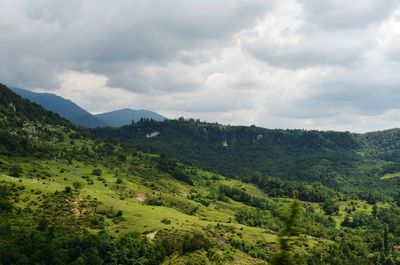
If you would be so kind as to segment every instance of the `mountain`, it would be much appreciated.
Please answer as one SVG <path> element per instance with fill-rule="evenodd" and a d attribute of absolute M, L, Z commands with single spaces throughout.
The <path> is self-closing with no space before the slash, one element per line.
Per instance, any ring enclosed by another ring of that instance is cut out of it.
<path fill-rule="evenodd" d="M 0 264 L 139 264 L 143 265 L 168 264 L 252 265 L 283 264 L 359 265 L 368 264 L 396 264 L 400 256 L 400 198 L 397 193 L 400 183 L 396 159 L 386 160 L 397 148 L 399 130 L 394 130 L 363 135 L 346 133 L 293 130 L 270 130 L 256 127 L 228 126 L 183 120 L 158 122 L 151 120 L 143 120 L 128 126 L 89 131 L 75 126 L 57 114 L 47 111 L 40 106 L 20 97 L 4 86 L 0 84 Z M 305 175 L 305 182 L 285 176 L 297 167 L 300 173 L 311 172 L 345 185 L 331 188 Z M 222 171 L 232 167 L 232 178 L 198 167 L 194 157 L 206 165 L 211 165 Z M 164 154 L 145 153 L 126 144 L 136 142 L 135 146 L 157 150 Z M 372 190 L 387 194 L 374 201 L 367 196 Z M 96 138 L 99 133 L 113 135 L 117 142 Z M 263 170 L 279 173 L 279 167 L 284 173 L 278 178 L 262 174 Z M 174 159 L 166 153 L 185 158 L 194 163 L 186 164 Z M 381 177 L 384 167 L 388 173 Z M 265 169 L 260 165 L 268 161 Z"/>
<path fill-rule="evenodd" d="M 39 93 L 19 88 L 12 88 L 13 91 L 22 97 L 40 105 L 47 110 L 57 113 L 68 120 L 77 125 L 88 128 L 105 127 L 111 126 L 112 127 L 116 127 L 130 124 L 133 120 L 137 121 L 142 118 L 149 119 L 153 119 L 159 121 L 165 120 L 166 118 L 154 112 L 145 110 L 141 110 L 123 109 L 115 111 L 94 115 L 85 110 L 73 102 L 51 93 Z"/>
<path fill-rule="evenodd" d="M 148 119 L 152 119 L 158 121 L 162 121 L 167 119 L 167 118 L 157 113 L 151 111 L 145 110 L 134 110 L 126 108 L 124 109 L 94 115 L 94 116 L 103 121 L 107 124 L 112 127 L 117 127 L 130 124 L 134 121 L 138 121 L 142 118 Z"/>
<path fill-rule="evenodd" d="M 57 113 L 61 116 L 69 120 L 75 124 L 78 125 L 89 128 L 102 127 L 108 126 L 108 124 L 97 118 L 73 102 L 69 100 L 63 98 L 54 94 L 46 93 L 38 93 L 30 91 L 25 89 L 17 88 L 12 88 L 13 91 L 18 94 L 22 97 L 40 105 L 47 110 Z"/>

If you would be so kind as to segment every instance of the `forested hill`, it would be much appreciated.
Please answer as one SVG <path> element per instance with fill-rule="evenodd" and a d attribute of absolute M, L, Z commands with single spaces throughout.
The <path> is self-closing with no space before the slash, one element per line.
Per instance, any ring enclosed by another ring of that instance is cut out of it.
<path fill-rule="evenodd" d="M 45 110 L 40 106 L 22 98 L 14 93 L 4 85 L 0 84 L 0 154 L 15 155 L 15 154 L 24 155 L 50 155 L 49 149 L 52 149 L 56 146 L 51 144 L 51 139 L 60 138 L 62 131 L 72 129 L 75 127 L 68 121 L 62 118 L 57 114 Z"/>
<path fill-rule="evenodd" d="M 321 169 L 328 168 L 332 171 L 344 171 L 354 166 L 354 162 L 361 159 L 357 152 L 362 149 L 363 143 L 351 134 L 344 132 L 327 132 L 296 130 L 271 130 L 253 126 L 248 127 L 240 126 L 225 126 L 217 124 L 195 122 L 194 120 L 185 121 L 181 119 L 162 122 L 143 120 L 134 124 L 117 129 L 101 129 L 92 131 L 98 136 L 106 138 L 128 142 L 144 150 L 164 153 L 183 161 L 192 163 L 233 176 L 251 174 L 257 171 L 264 174 L 294 179 L 313 180 L 322 178 L 327 172 Z"/>
<path fill-rule="evenodd" d="M 361 136 L 362 140 L 366 143 L 366 147 L 365 152 L 371 156 L 387 161 L 400 162 L 400 129 L 389 129 L 391 130 L 380 131 L 367 133 Z"/>
<path fill-rule="evenodd" d="M 84 130 L 76 128 L 67 121 L 14 94 L 4 86 L 0 86 L 0 264 L 136 264 L 140 265 L 171 264 L 249 265 L 286 264 L 335 265 L 392 264 L 400 259 L 400 197 L 396 197 L 400 183 L 396 170 L 397 163 L 376 159 L 380 154 L 392 152 L 390 141 L 384 137 L 387 147 L 379 145 L 381 135 L 355 135 L 348 133 L 269 130 L 255 127 L 234 127 L 188 121 L 169 121 L 162 123 L 143 120 L 139 123 L 116 130 L 96 130 L 92 132 L 111 138 L 126 139 L 143 149 L 169 153 L 170 156 L 150 154 L 105 140 L 96 140 Z M 178 157 L 183 160 L 228 172 L 233 176 L 250 175 L 245 180 L 228 178 L 223 175 L 175 160 L 170 157 Z M 306 183 L 297 179 L 297 174 L 307 180 L 317 179 L 329 184 L 331 188 L 318 182 Z M 293 180 L 288 181 L 266 175 L 265 172 Z M 380 177 L 384 170 L 390 173 Z"/>
<path fill-rule="evenodd" d="M 65 125 L 70 123 L 65 120 L 61 118 L 58 114 L 44 110 L 41 106 L 30 102 L 28 100 L 24 99 L 16 94 L 4 85 L 0 83 L 0 113 L 4 116 L 6 116 L 8 120 L 15 120 L 21 122 L 25 120 L 35 121 L 50 124 L 59 124 Z"/>
<path fill-rule="evenodd" d="M 394 196 L 396 192 L 400 174 L 399 154 L 400 132 L 396 129 L 387 131 L 364 134 L 354 134 L 347 132 L 294 130 L 273 130 L 252 126 L 228 126 L 212 123 L 200 122 L 192 119 L 188 120 L 180 119 L 161 122 L 149 120 L 142 120 L 134 124 L 118 128 L 95 129 L 90 132 L 102 138 L 129 143 L 139 149 L 150 152 L 161 153 L 179 160 L 233 177 L 238 177 L 259 184 L 261 179 L 266 176 L 278 177 L 287 180 L 313 182 L 318 181 L 332 188 L 353 194 L 361 198 L 372 201 L 386 197 Z"/>

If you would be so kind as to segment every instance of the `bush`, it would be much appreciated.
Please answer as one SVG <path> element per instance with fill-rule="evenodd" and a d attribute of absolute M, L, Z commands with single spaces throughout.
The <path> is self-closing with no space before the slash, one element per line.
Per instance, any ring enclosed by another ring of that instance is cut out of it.
<path fill-rule="evenodd" d="M 114 224 L 118 224 L 124 221 L 126 221 L 124 220 L 126 219 L 121 216 L 117 216 L 118 217 L 114 217 L 112 220 L 112 221 Z"/>
<path fill-rule="evenodd" d="M 92 174 L 96 176 L 101 176 L 102 174 L 102 170 L 98 168 L 94 168 L 92 171 Z"/>
<path fill-rule="evenodd" d="M 174 231 L 162 232 L 161 231 L 156 235 L 160 238 L 157 242 L 157 248 L 168 255 L 175 253 L 184 254 L 194 252 L 198 250 L 203 250 L 207 251 L 214 246 L 213 242 L 201 231 L 192 231 L 188 232 L 173 230 Z"/>
<path fill-rule="evenodd" d="M 9 171 L 10 176 L 18 178 L 21 176 L 22 172 L 22 168 L 18 165 L 15 165 L 11 166 L 11 167 Z"/>
<path fill-rule="evenodd" d="M 241 207 L 235 216 L 237 221 L 242 224 L 249 226 L 256 227 L 268 228 L 275 231 L 279 230 L 280 226 L 280 220 L 276 218 L 273 217 L 270 212 L 261 210 L 256 208 L 257 209 L 246 207 Z"/>
<path fill-rule="evenodd" d="M 7 186 L 0 186 L 0 213 L 3 212 L 10 212 L 12 209 L 12 205 L 10 201 L 9 200 L 9 196 L 12 194 Z"/>
<path fill-rule="evenodd" d="M 171 220 L 170 220 L 166 218 L 165 218 L 161 220 L 161 223 L 167 224 L 171 224 Z"/>
<path fill-rule="evenodd" d="M 89 227 L 93 229 L 103 229 L 104 227 L 104 217 L 100 216 L 92 216 L 89 220 Z"/>
<path fill-rule="evenodd" d="M 322 204 L 322 207 L 324 211 L 327 215 L 335 215 L 339 214 L 339 205 L 331 200 L 328 200 Z"/>
<path fill-rule="evenodd" d="M 82 188 L 83 186 L 83 184 L 81 182 L 77 181 L 76 180 L 73 184 L 73 187 L 77 190 Z"/>
<path fill-rule="evenodd" d="M 170 159 L 164 155 L 161 155 L 158 159 L 158 168 L 163 171 L 168 173 L 174 178 L 180 181 L 186 182 L 187 184 L 192 185 L 193 185 L 193 181 L 191 177 L 183 170 L 179 168 L 177 162 L 173 160 Z"/>

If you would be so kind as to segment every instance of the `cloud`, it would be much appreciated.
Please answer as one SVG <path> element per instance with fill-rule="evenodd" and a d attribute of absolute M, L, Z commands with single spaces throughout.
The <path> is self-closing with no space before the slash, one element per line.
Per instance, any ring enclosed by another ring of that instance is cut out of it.
<path fill-rule="evenodd" d="M 285 1 L 278 4 L 270 11 L 262 22 L 255 28 L 244 34 L 243 39 L 243 49 L 257 59 L 278 67 L 295 68 L 310 67 L 330 65 L 344 65 L 351 64 L 363 57 L 364 53 L 376 45 L 376 40 L 371 33 L 372 29 L 368 27 L 358 28 L 348 28 L 341 30 L 327 28 L 320 24 L 309 20 L 316 18 L 308 16 L 309 9 L 306 5 L 302 5 L 296 1 Z M 333 2 L 337 4 L 338 1 L 322 1 L 326 5 Z M 320 12 L 319 15 L 325 17 L 327 12 Z M 338 14 L 338 8 L 333 8 Z M 318 4 L 313 4 L 312 7 L 318 6 Z"/>
<path fill-rule="evenodd" d="M 336 29 L 345 30 L 359 28 L 364 28 L 370 24 L 379 23 L 383 21 L 399 6 L 399 2 L 395 0 L 383 0 L 379 1 L 373 0 L 354 0 L 350 2 L 343 0 L 327 0 L 323 1 L 315 0 L 299 0 L 299 2 L 302 6 L 306 19 L 310 24 L 327 29 Z"/>
<path fill-rule="evenodd" d="M 228 4 L 223 1 L 217 2 L 209 0 L 203 1 L 150 1 L 140 0 L 134 1 L 120 0 L 111 2 L 107 1 L 57 1 L 43 0 L 38 2 L 26 1 L 11 1 L 1 0 L 0 5 L 3 11 L 1 17 L 0 55 L 14 68 L 24 68 L 23 61 L 28 57 L 32 63 L 38 62 L 44 64 L 41 68 L 50 78 L 62 70 L 88 71 L 107 75 L 113 84 L 127 84 L 126 79 L 120 80 L 120 72 L 127 67 L 134 70 L 142 64 L 162 64 L 179 59 L 200 49 L 217 47 L 229 41 L 233 33 L 252 24 L 268 7 L 268 2 L 260 0 L 230 0 Z M 39 81 L 50 88 L 51 84 L 42 77 L 37 81 L 38 75 L 24 75 L 23 79 L 11 73 L 1 72 L 0 79 L 35 87 Z M 132 84 L 124 88 L 135 90 Z"/>
<path fill-rule="evenodd" d="M 397 126 L 400 78 L 397 72 L 400 62 L 400 11 L 398 1 L 355 0 L 351 4 L 343 0 L 223 0 L 219 1 L 137 0 L 98 1 L 28 0 L 14 1 L 0 0 L 0 72 L 0 79 L 7 84 L 43 91 L 52 91 L 76 102 L 88 110 L 96 113 L 126 107 L 152 109 L 170 117 L 186 116 L 233 124 L 255 124 L 268 127 L 330 129 L 362 131 Z"/>

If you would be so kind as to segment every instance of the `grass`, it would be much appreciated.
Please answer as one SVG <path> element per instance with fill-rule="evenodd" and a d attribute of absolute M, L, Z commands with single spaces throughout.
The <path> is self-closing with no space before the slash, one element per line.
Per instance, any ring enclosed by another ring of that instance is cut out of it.
<path fill-rule="evenodd" d="M 274 234 L 266 233 L 264 229 L 242 225 L 235 222 L 235 211 L 244 205 L 236 201 L 222 202 L 217 201 L 212 203 L 207 207 L 201 204 L 187 199 L 187 195 L 191 193 L 193 187 L 168 177 L 155 174 L 145 178 L 137 175 L 141 170 L 137 170 L 132 174 L 127 174 L 123 179 L 123 184 L 116 185 L 118 177 L 116 170 L 98 166 L 103 172 L 100 178 L 91 174 L 94 166 L 76 161 L 68 164 L 56 160 L 38 161 L 34 163 L 26 161 L 14 161 L 10 163 L 17 163 L 24 169 L 21 178 L 13 178 L 4 173 L 0 175 L 0 181 L 16 183 L 25 187 L 22 197 L 27 199 L 22 200 L 17 204 L 22 207 L 37 199 L 35 192 L 48 193 L 61 192 L 68 186 L 73 187 L 73 183 L 79 181 L 84 185 L 79 191 L 80 196 L 88 196 L 101 202 L 107 207 L 122 211 L 126 221 L 116 224 L 108 222 L 108 230 L 114 234 L 132 231 L 147 233 L 166 228 L 174 228 L 186 230 L 204 228 L 221 224 L 231 227 L 242 234 L 243 238 L 251 242 L 256 242 L 262 240 L 268 242 L 275 242 L 278 237 Z M 139 193 L 142 197 L 155 196 L 163 196 L 169 200 L 186 201 L 198 207 L 197 214 L 189 215 L 177 209 L 163 206 L 154 206 L 146 205 L 138 200 Z M 236 180 L 228 180 L 219 176 L 218 184 L 241 185 L 247 190 L 262 195 L 261 191 L 249 184 L 244 184 Z M 207 172 L 198 170 L 197 174 L 201 180 L 198 182 L 203 185 L 214 175 Z M 209 186 L 196 186 L 196 191 L 205 194 L 209 193 Z M 164 218 L 172 222 L 168 224 L 161 223 Z M 130 196 L 120 196 L 124 193 L 129 192 Z M 90 180 L 94 184 L 90 185 L 86 179 Z M 141 163 L 141 167 L 146 166 Z"/>
<path fill-rule="evenodd" d="M 339 202 L 339 214 L 333 217 L 336 223 L 336 227 L 339 228 L 341 227 L 341 223 L 345 220 L 346 215 L 348 215 L 347 211 L 351 210 L 352 213 L 363 212 L 369 214 L 373 213 L 372 212 L 372 205 L 369 204 L 365 201 L 357 200 L 353 200 L 351 201 L 347 201 Z M 383 204 L 381 204 L 377 206 L 386 206 Z"/>
<path fill-rule="evenodd" d="M 387 180 L 395 178 L 400 177 L 400 172 L 395 172 L 397 173 L 390 173 L 386 174 L 379 179 L 383 180 Z"/>
<path fill-rule="evenodd" d="M 278 234 L 262 228 L 247 226 L 236 222 L 235 215 L 240 208 L 245 207 L 244 204 L 230 199 L 225 202 L 207 198 L 214 192 L 217 192 L 220 185 L 243 188 L 246 192 L 256 197 L 268 196 L 254 185 L 227 178 L 210 172 L 187 166 L 185 170 L 193 174 L 194 186 L 173 179 L 169 174 L 159 171 L 155 162 L 155 156 L 138 153 L 138 155 L 128 157 L 124 163 L 102 163 L 98 161 L 86 162 L 54 160 L 4 159 L 8 165 L 17 164 L 22 167 L 23 171 L 21 178 L 11 178 L 4 169 L 0 176 L 0 181 L 16 183 L 25 187 L 21 194 L 20 199 L 17 205 L 21 207 L 36 207 L 35 202 L 40 201 L 42 194 L 61 192 L 68 186 L 73 187 L 73 183 L 79 181 L 84 185 L 77 191 L 73 191 L 81 197 L 95 199 L 107 208 L 116 211 L 122 210 L 124 221 L 119 223 L 113 223 L 111 218 L 105 218 L 106 229 L 114 236 L 132 231 L 147 234 L 165 229 L 192 230 L 212 230 L 223 231 L 225 238 L 240 238 L 251 244 L 278 244 Z M 235 264 L 264 264 L 259 260 L 255 260 L 248 255 L 230 247 L 230 254 L 234 256 Z M 308 247 L 322 247 L 326 241 L 307 236 L 305 239 Z M 148 205 L 142 201 L 150 198 L 162 198 L 164 205 L 160 206 Z M 292 200 L 285 199 L 269 198 L 281 208 L 287 207 Z M 209 201 L 210 205 L 206 206 L 188 197 L 194 194 Z M 103 170 L 100 177 L 92 174 L 94 167 Z M 187 206 L 197 208 L 194 214 L 188 214 Z M 319 204 L 312 204 L 317 211 L 321 211 Z M 342 202 L 341 211 L 345 210 L 347 204 Z M 336 221 L 340 225 L 342 216 L 338 216 Z M 166 219 L 170 222 L 161 222 Z M 176 264 L 180 262 L 178 257 Z"/>

